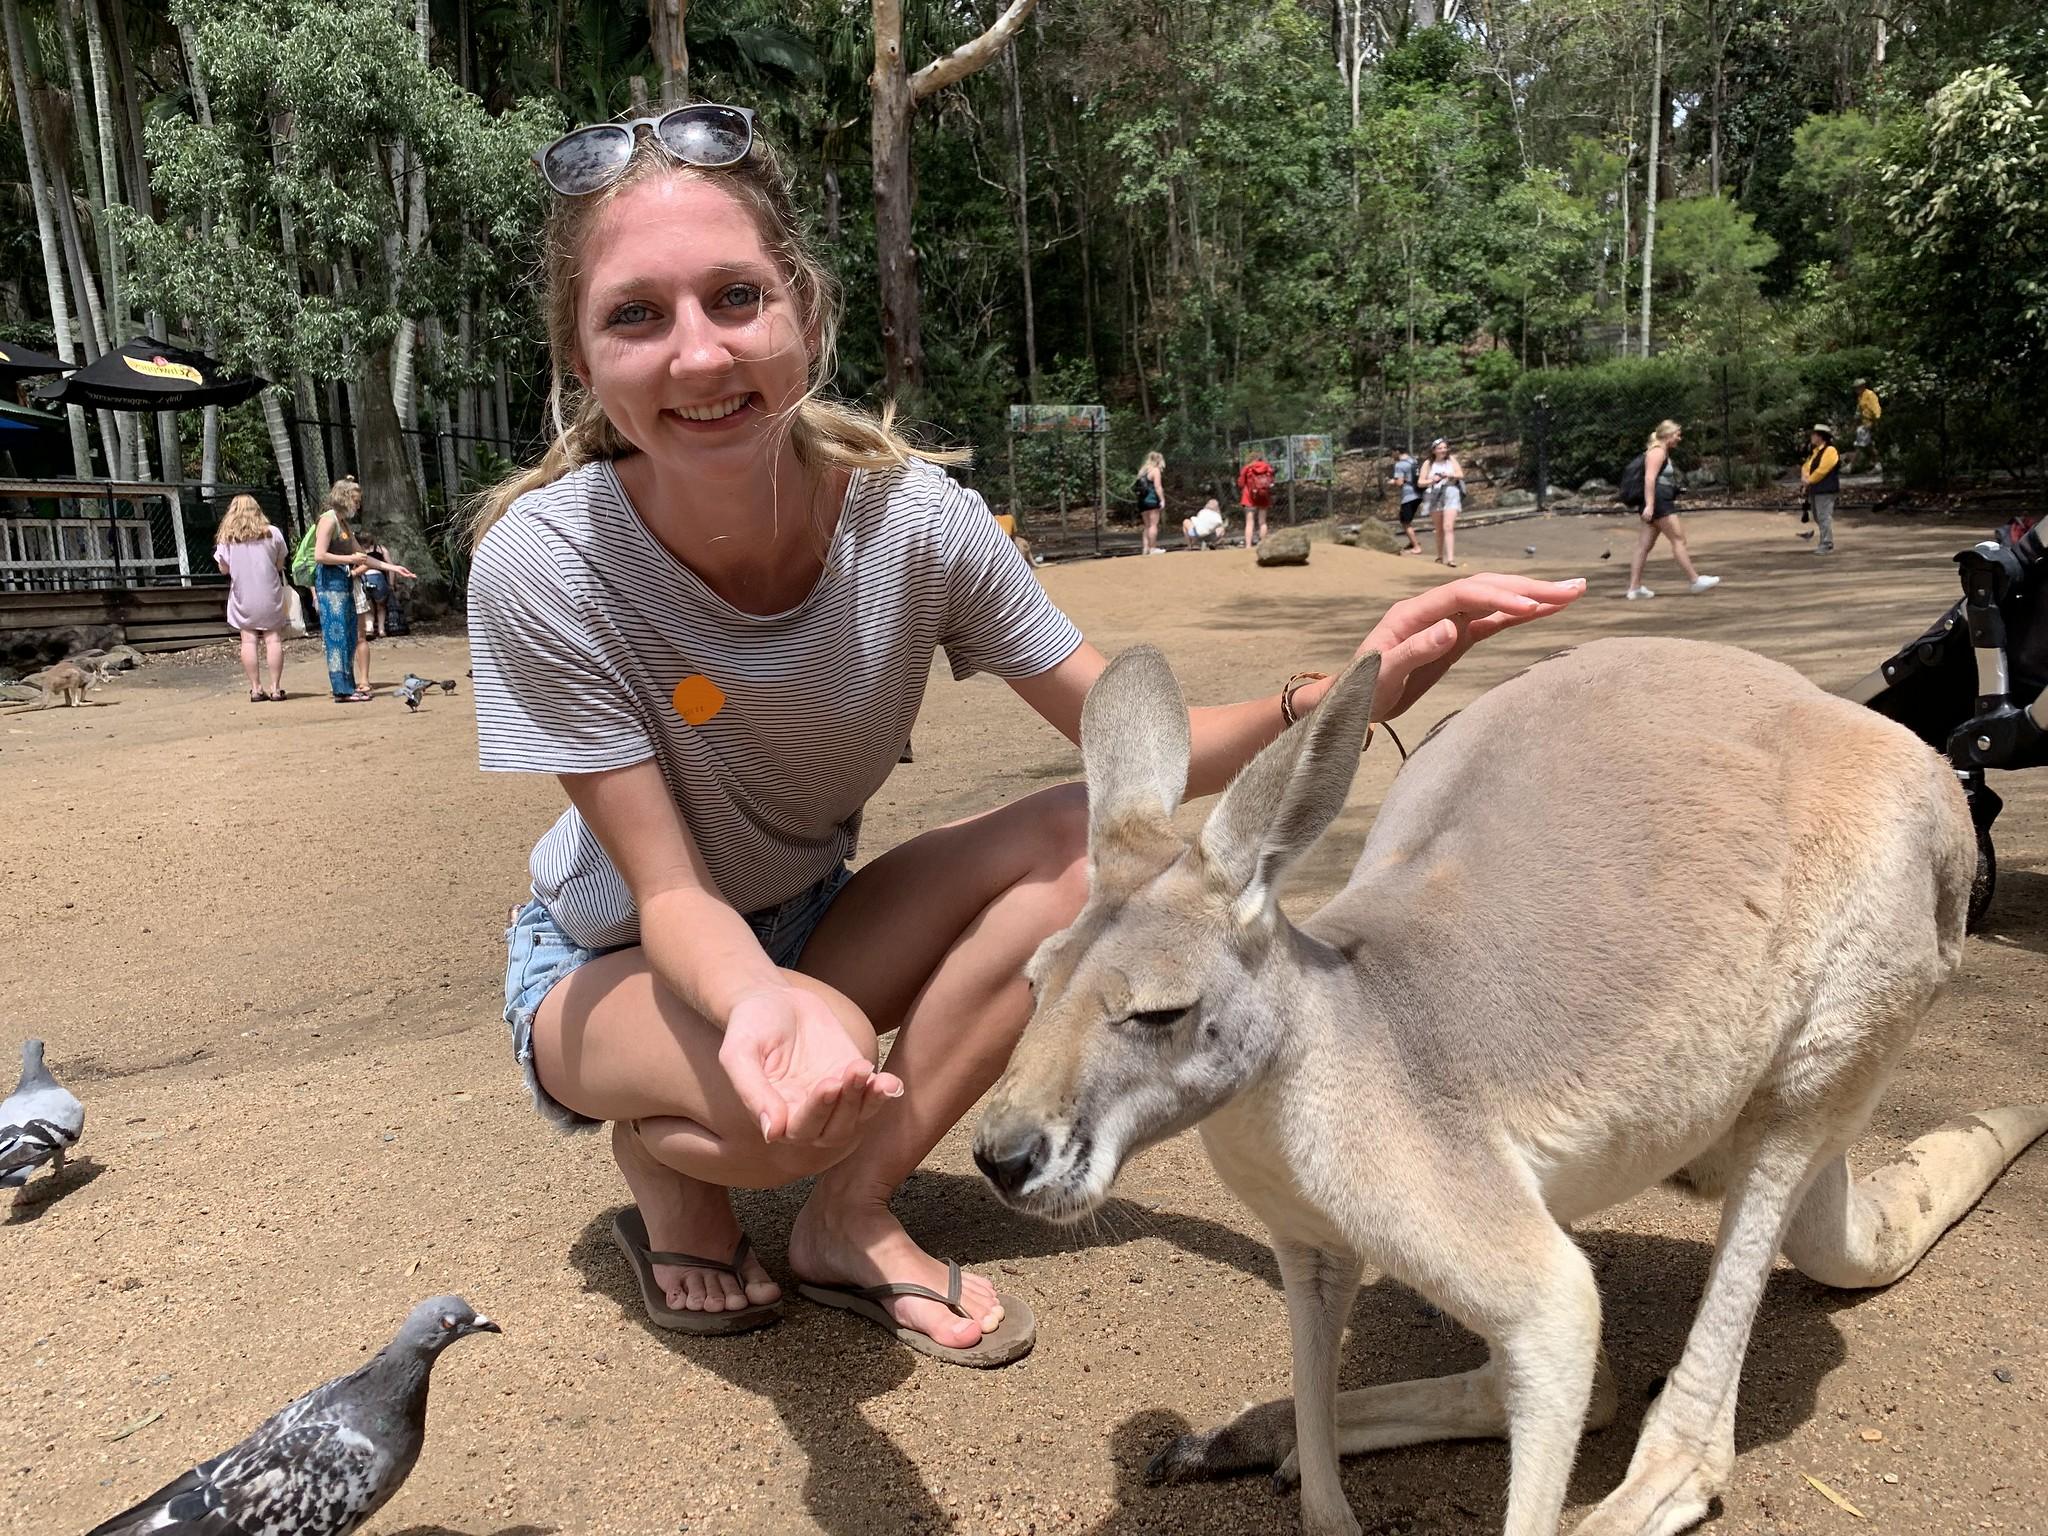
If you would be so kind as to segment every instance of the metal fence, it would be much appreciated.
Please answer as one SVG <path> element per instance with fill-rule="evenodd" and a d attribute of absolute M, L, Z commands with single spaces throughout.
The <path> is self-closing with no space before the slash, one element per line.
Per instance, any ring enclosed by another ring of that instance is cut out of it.
<path fill-rule="evenodd" d="M 211 557 L 214 530 L 228 495 L 249 490 L 282 509 L 282 494 L 268 488 L 218 487 L 212 500 L 192 486 L 115 480 L 89 481 L 53 480 L 0 480 L 0 591 L 23 592 L 204 585 L 220 579 Z"/>

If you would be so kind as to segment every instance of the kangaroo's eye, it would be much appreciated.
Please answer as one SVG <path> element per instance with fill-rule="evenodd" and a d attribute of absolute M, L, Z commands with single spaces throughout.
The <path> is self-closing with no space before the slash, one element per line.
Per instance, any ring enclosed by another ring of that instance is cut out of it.
<path fill-rule="evenodd" d="M 1127 1022 L 1147 1028 L 1166 1028 L 1177 1024 L 1189 1014 L 1191 1008 L 1184 1007 L 1139 1011 L 1128 1016 Z"/>

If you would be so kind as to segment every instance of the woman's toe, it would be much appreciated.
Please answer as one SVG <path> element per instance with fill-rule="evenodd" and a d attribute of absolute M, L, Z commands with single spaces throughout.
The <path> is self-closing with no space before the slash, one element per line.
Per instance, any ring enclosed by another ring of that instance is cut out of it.
<path fill-rule="evenodd" d="M 904 1325 L 925 1333 L 937 1343 L 950 1348 L 968 1348 L 979 1342 L 985 1330 L 974 1316 L 962 1318 L 940 1303 L 918 1299 L 906 1301 L 899 1315 Z M 971 1313 L 977 1309 L 967 1301 L 963 1289 L 963 1302 Z"/>

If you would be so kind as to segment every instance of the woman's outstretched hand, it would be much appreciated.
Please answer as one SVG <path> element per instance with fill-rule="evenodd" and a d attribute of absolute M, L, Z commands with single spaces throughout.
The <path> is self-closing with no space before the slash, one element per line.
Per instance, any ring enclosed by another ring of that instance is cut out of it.
<path fill-rule="evenodd" d="M 761 1128 L 764 1140 L 831 1146 L 849 1144 L 886 1099 L 902 1096 L 901 1079 L 879 1070 L 857 1049 L 827 1002 L 817 994 L 794 986 L 766 987 L 743 994 L 729 1012 L 719 1058 L 738 1095 Z"/>
<path fill-rule="evenodd" d="M 1416 702 L 1474 644 L 1508 628 L 1556 613 L 1583 595 L 1587 587 L 1582 577 L 1559 583 L 1503 574 L 1480 574 L 1456 579 L 1393 605 L 1359 648 L 1359 655 L 1377 649 L 1382 657 L 1373 713 L 1379 719 L 1392 719 Z"/>

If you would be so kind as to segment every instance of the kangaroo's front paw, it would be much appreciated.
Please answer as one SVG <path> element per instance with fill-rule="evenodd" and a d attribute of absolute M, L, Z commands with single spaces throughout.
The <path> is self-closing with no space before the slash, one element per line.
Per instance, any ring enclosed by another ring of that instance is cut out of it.
<path fill-rule="evenodd" d="M 1294 1438 L 1294 1413 L 1291 1399 L 1282 1399 L 1246 1410 L 1230 1423 L 1209 1431 L 1179 1436 L 1155 1455 L 1147 1467 L 1146 1480 L 1153 1485 L 1216 1477 L 1238 1472 L 1270 1470 L 1290 1461 Z"/>
<path fill-rule="evenodd" d="M 1301 1478 L 1298 1461 L 1298 1450 L 1291 1450 L 1272 1475 L 1271 1483 L 1274 1492 L 1282 1496 L 1299 1488 Z"/>

